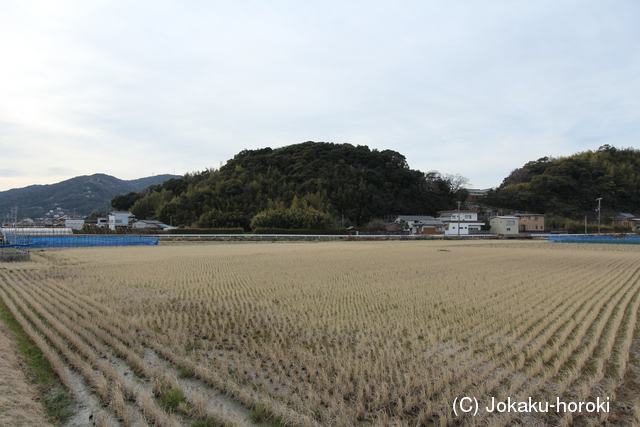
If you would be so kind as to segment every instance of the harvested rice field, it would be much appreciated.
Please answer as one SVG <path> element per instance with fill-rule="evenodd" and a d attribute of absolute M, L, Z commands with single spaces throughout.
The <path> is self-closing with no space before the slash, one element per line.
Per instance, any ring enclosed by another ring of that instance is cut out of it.
<path fill-rule="evenodd" d="M 171 426 L 186 425 L 399 426 L 444 425 L 634 425 L 640 422 L 640 246 L 484 241 L 315 242 L 166 244 L 149 247 L 83 248 L 33 251 L 31 263 L 9 265 L 0 271 L 0 297 L 45 353 L 64 383 L 78 395 L 90 394 L 94 400 L 90 419 L 97 425 Z"/>

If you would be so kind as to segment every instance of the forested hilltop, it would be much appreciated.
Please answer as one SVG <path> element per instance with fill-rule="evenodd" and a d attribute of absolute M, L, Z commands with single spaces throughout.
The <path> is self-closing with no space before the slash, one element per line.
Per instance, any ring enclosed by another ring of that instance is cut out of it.
<path fill-rule="evenodd" d="M 550 158 L 546 157 L 526 163 L 523 167 L 514 170 L 497 189 L 491 191 L 484 201 L 488 205 L 516 210 L 541 213 L 575 219 L 580 219 L 587 215 L 593 219 L 597 205 L 596 198 L 602 198 L 602 213 L 636 212 L 640 211 L 640 150 L 629 148 L 619 149 L 605 144 L 596 151 L 586 151 L 566 157 Z"/>
<path fill-rule="evenodd" d="M 219 169 L 185 175 L 148 189 L 146 195 L 133 193 L 113 198 L 112 205 L 118 209 L 130 209 L 137 218 L 156 218 L 168 224 L 208 228 L 242 227 L 317 228 L 337 226 L 343 217 L 346 225 L 362 225 L 374 218 L 397 214 L 435 215 L 437 211 L 453 207 L 456 200 L 464 199 L 465 190 L 461 188 L 462 177 L 445 175 L 434 172 L 425 173 L 409 168 L 404 156 L 392 150 L 372 150 L 365 146 L 316 142 L 307 142 L 276 149 L 243 150 Z"/>

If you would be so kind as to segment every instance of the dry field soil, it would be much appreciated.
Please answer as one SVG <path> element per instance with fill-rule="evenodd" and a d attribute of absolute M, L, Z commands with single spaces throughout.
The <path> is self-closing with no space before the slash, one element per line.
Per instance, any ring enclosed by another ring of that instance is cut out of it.
<path fill-rule="evenodd" d="M 444 241 L 354 242 L 314 242 L 165 244 L 155 247 L 86 248 L 34 251 L 31 263 L 9 265 L 0 271 L 0 295 L 27 332 L 34 336 L 64 382 L 90 406 L 91 420 L 99 425 L 291 425 L 310 426 L 525 425 L 637 425 L 640 419 L 640 246 L 594 245 L 531 242 Z M 542 410 L 491 412 L 486 409 L 493 399 L 544 403 L 585 402 L 582 412 Z M 454 403 L 465 396 L 479 402 L 477 414 L 454 411 Z M 598 402 L 608 402 L 607 410 L 593 410 Z"/>

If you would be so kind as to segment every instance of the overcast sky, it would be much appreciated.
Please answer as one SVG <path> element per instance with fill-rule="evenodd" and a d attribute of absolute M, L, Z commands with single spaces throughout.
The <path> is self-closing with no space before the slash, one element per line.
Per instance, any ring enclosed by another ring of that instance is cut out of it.
<path fill-rule="evenodd" d="M 474 188 L 496 187 L 511 170 L 544 156 L 564 156 L 605 145 L 640 148 L 640 3 L 636 1 L 346 1 L 318 0 L 222 1 L 7 1 L 0 2 L 0 190 L 58 181 L 100 172 L 128 180 L 161 173 L 183 173 L 219 167 L 240 150 L 284 146 L 311 140 L 344 143 L 398 151 L 406 157 L 411 168 L 467 176 Z"/>

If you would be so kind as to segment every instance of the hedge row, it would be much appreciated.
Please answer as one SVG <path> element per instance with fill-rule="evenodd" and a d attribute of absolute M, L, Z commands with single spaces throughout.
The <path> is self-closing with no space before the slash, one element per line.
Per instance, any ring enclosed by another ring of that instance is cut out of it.
<path fill-rule="evenodd" d="M 254 234 L 283 234 L 310 235 L 347 235 L 348 233 L 347 228 L 331 229 L 289 229 L 267 228 L 257 228 L 254 230 Z"/>

